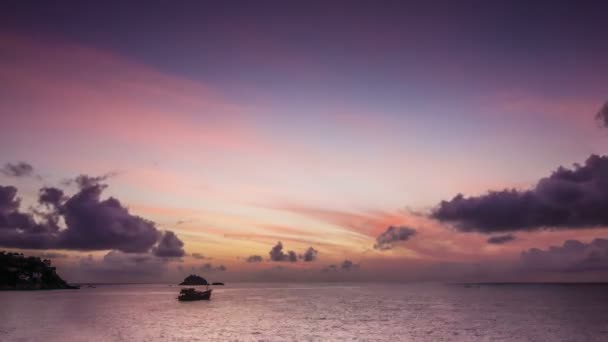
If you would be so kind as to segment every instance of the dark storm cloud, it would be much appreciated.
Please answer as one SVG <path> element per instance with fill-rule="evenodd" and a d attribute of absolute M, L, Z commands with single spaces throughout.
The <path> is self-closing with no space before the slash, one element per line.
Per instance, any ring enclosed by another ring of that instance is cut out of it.
<path fill-rule="evenodd" d="M 130 214 L 128 210 L 116 199 L 112 197 L 104 200 L 99 199 L 105 186 L 97 183 L 88 183 L 81 190 L 66 201 L 60 209 L 68 228 L 63 231 L 58 240 L 58 246 L 68 249 L 97 250 L 114 249 L 129 253 L 138 253 L 147 252 L 160 239 L 160 233 L 156 228 L 154 223 L 135 215 Z"/>
<path fill-rule="evenodd" d="M 606 102 L 598 112 L 596 115 L 596 119 L 600 124 L 603 127 L 608 128 L 608 102 Z"/>
<path fill-rule="evenodd" d="M 257 255 L 250 255 L 246 260 L 246 262 L 251 263 L 255 263 L 262 262 L 263 260 L 263 258 L 261 256 Z"/>
<path fill-rule="evenodd" d="M 29 177 L 34 175 L 34 170 L 33 166 L 25 162 L 19 162 L 15 164 L 10 163 L 6 163 L 1 169 L 0 167 L 0 172 L 6 176 L 13 177 Z"/>
<path fill-rule="evenodd" d="M 58 232 L 58 227 L 51 221 L 41 223 L 37 223 L 34 219 L 33 215 L 29 213 L 24 213 L 19 211 L 20 203 L 20 199 L 16 196 L 17 192 L 16 188 L 12 186 L 0 186 L 0 246 L 12 248 L 21 248 L 40 249 L 49 248 L 56 239 Z"/>
<path fill-rule="evenodd" d="M 269 252 L 270 258 L 271 261 L 282 262 L 284 261 L 295 262 L 297 261 L 297 254 L 293 251 L 288 251 L 287 253 L 283 252 L 283 244 L 279 241 L 276 245 L 272 247 L 271 251 Z"/>
<path fill-rule="evenodd" d="M 378 250 L 387 250 L 393 248 L 393 243 L 401 241 L 406 241 L 416 234 L 416 230 L 408 227 L 401 227 L 389 226 L 386 231 L 381 234 L 376 238 L 376 242 L 373 247 Z"/>
<path fill-rule="evenodd" d="M 227 271 L 227 269 L 224 265 L 220 265 L 216 267 L 212 264 L 211 263 L 207 263 L 203 265 L 202 265 L 200 269 L 203 271 L 212 272 L 218 271 L 219 272 Z"/>
<path fill-rule="evenodd" d="M 182 257 L 186 254 L 183 248 L 184 244 L 172 231 L 165 231 L 157 246 L 154 247 L 152 251 L 155 256 L 162 257 Z"/>
<path fill-rule="evenodd" d="M 540 180 L 533 189 L 524 191 L 514 190 L 503 190 L 476 197 L 465 197 L 461 194 L 448 201 L 442 201 L 430 216 L 442 222 L 454 223 L 458 230 L 468 232 L 492 233 L 525 230 L 529 231 L 550 228 L 572 229 L 608 226 L 608 156 L 591 155 L 583 165 L 575 164 L 572 169 L 560 167 L 549 176 Z"/>
<path fill-rule="evenodd" d="M 598 238 L 589 243 L 584 243 L 577 240 L 568 240 L 561 246 L 552 246 L 545 250 L 533 248 L 521 253 L 521 258 L 524 268 L 537 271 L 581 272 L 586 271 L 608 271 L 608 239 Z"/>
<path fill-rule="evenodd" d="M 62 190 L 54 188 L 42 188 L 39 193 L 40 210 L 25 212 L 19 210 L 20 204 L 16 188 L 11 186 L 0 186 L 0 246 L 11 248 L 38 249 L 101 250 L 116 250 L 128 253 L 148 253 L 152 248 L 155 255 L 167 257 L 184 256 L 183 243 L 171 232 L 160 233 L 153 222 L 132 214 L 116 199 L 112 197 L 102 200 L 101 195 L 106 186 L 97 182 L 101 177 L 93 177 L 81 176 L 80 190 L 72 196 L 65 196 Z M 58 223 L 61 216 L 67 227 L 60 229 Z"/>
<path fill-rule="evenodd" d="M 310 262 L 315 261 L 318 255 L 318 251 L 313 248 L 314 247 L 309 247 L 301 257 L 305 262 Z"/>
<path fill-rule="evenodd" d="M 487 239 L 487 243 L 492 244 L 504 244 L 512 241 L 515 240 L 515 236 L 511 234 L 504 234 L 506 235 L 501 235 L 493 236 Z"/>

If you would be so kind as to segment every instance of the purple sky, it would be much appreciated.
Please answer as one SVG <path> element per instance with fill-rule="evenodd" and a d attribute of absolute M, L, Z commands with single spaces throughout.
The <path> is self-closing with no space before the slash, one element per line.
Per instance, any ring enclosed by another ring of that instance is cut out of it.
<path fill-rule="evenodd" d="M 608 258 L 579 272 L 539 268 L 546 258 L 565 258 L 576 267 L 606 247 L 601 242 L 608 220 L 596 212 L 608 207 L 604 160 L 588 157 L 606 154 L 607 132 L 594 116 L 608 98 L 607 4 L 589 1 L 560 4 L 547 1 L 315 2 L 188 2 L 155 4 L 73 1 L 54 3 L 8 1 L 0 9 L 0 185 L 18 188 L 17 195 L 0 199 L 0 248 L 21 249 L 30 254 L 53 253 L 68 256 L 54 260 L 61 270 L 76 280 L 114 279 L 124 281 L 174 279 L 188 273 L 218 273 L 227 279 L 421 279 L 524 279 L 608 280 Z M 29 228 L 10 220 L 24 214 L 45 229 L 44 242 L 26 235 Z M 62 188 L 64 195 L 55 208 L 37 200 L 40 187 Z M 86 195 L 88 187 L 69 180 L 80 174 L 106 177 L 92 185 L 100 188 L 99 197 Z M 573 191 L 584 204 L 562 204 L 561 191 Z M 57 230 L 31 209 L 57 214 Z M 550 245 L 563 248 L 533 260 L 532 247 L 547 252 Z M 574 176 L 550 176 L 560 165 L 570 169 Z M 518 190 L 511 195 L 484 195 L 507 188 Z M 575 254 L 566 240 L 580 241 Z M 146 269 L 146 273 L 130 275 L 130 269 Z M 294 251 L 297 261 L 289 263 L 289 251 Z M 279 240 L 284 249 L 272 255 Z M 246 262 L 252 256 L 261 256 L 260 262 Z M 10 204 L 21 197 L 19 210 Z M 461 192 L 465 199 L 452 199 Z"/>

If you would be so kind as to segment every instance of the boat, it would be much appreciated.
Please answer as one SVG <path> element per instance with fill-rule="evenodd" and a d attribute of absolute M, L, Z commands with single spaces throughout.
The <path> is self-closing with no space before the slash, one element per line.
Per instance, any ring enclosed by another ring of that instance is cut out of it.
<path fill-rule="evenodd" d="M 211 289 L 207 289 L 204 291 L 198 291 L 194 288 L 185 288 L 180 291 L 180 294 L 177 299 L 180 301 L 187 301 L 206 300 L 210 300 L 211 293 L 212 291 Z"/>

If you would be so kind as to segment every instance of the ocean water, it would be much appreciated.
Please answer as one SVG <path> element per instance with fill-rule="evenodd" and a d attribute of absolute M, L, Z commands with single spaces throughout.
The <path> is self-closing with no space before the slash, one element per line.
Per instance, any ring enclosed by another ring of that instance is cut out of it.
<path fill-rule="evenodd" d="M 109 285 L 70 291 L 18 292 L 0 292 L 0 341 L 342 341 L 608 341 L 608 285 L 511 285 L 468 287 L 462 285 L 420 284 L 397 285 L 380 284 L 230 284 L 215 289 L 211 301 L 179 303 L 176 299 L 180 287 L 167 285 Z"/>

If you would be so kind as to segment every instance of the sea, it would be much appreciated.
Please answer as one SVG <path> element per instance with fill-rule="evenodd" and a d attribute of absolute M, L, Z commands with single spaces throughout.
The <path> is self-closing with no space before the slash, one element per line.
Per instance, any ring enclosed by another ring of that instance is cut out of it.
<path fill-rule="evenodd" d="M 25 341 L 552 341 L 608 341 L 608 285 L 596 284 L 502 284 L 474 285 L 429 283 L 401 284 L 333 283 L 329 284 L 281 283 L 255 284 L 237 283 L 215 288 L 210 301 L 180 302 L 176 300 L 180 287 L 173 285 L 98 285 L 94 288 L 83 287 L 79 290 L 25 291 L 0 292 L 0 341 L 12 342 Z"/>

